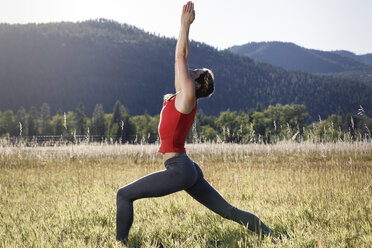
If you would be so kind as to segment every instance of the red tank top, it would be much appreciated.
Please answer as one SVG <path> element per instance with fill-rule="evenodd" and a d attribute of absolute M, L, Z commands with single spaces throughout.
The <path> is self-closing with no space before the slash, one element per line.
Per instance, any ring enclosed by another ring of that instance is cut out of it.
<path fill-rule="evenodd" d="M 195 116 L 197 108 L 197 103 L 193 110 L 188 114 L 184 114 L 178 111 L 175 106 L 175 102 L 176 96 L 174 98 L 164 103 L 160 116 L 160 120 L 158 130 L 160 136 L 161 144 L 158 152 L 164 153 L 167 152 L 185 152 L 185 148 L 184 146 L 187 135 L 193 123 Z"/>

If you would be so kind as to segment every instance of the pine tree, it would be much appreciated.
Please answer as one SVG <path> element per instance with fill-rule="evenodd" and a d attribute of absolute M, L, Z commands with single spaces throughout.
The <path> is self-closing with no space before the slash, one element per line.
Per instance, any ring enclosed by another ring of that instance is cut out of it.
<path fill-rule="evenodd" d="M 256 112 L 262 112 L 262 105 L 259 101 L 256 106 Z"/>
<path fill-rule="evenodd" d="M 93 114 L 92 123 L 92 134 L 96 136 L 97 136 L 97 140 L 102 140 L 105 134 L 105 114 L 103 108 L 104 107 L 100 104 L 97 104 L 95 107 Z"/>
<path fill-rule="evenodd" d="M 30 109 L 27 120 L 28 134 L 28 136 L 36 136 L 39 134 L 38 129 L 38 112 L 36 107 L 32 106 Z"/>
<path fill-rule="evenodd" d="M 58 108 L 57 113 L 56 111 L 56 115 L 58 115 L 62 116 L 63 114 L 63 112 L 61 108 Z"/>
<path fill-rule="evenodd" d="M 76 134 L 78 135 L 82 135 L 86 134 L 87 128 L 86 130 L 87 126 L 86 121 L 86 117 L 84 113 L 84 108 L 83 104 L 79 104 L 76 110 L 75 118 Z"/>
<path fill-rule="evenodd" d="M 129 114 L 123 105 L 120 104 L 120 101 L 117 101 L 114 106 L 113 111 L 113 115 L 110 128 L 110 135 L 114 136 L 115 141 L 124 143 L 133 141 L 135 138 L 136 131 L 135 126 L 130 120 L 129 118 Z"/>
<path fill-rule="evenodd" d="M 10 135 L 11 136 L 15 136 L 17 131 L 17 126 L 16 121 L 13 112 L 14 111 L 8 110 L 2 114 L 0 122 L 0 125 L 5 133 Z"/>
<path fill-rule="evenodd" d="M 132 121 L 130 120 L 130 116 L 128 112 L 126 111 L 125 111 L 123 116 L 123 120 L 122 124 L 123 124 L 122 130 L 123 128 L 122 140 L 123 144 L 125 142 L 131 142 L 135 139 L 136 135 L 136 127 Z"/>
<path fill-rule="evenodd" d="M 115 106 L 114 104 L 112 119 L 110 129 L 110 133 L 113 137 L 116 143 L 117 142 L 122 141 L 123 131 L 123 124 L 124 124 L 122 115 L 123 109 L 122 104 L 121 106 L 120 101 L 116 101 Z"/>
<path fill-rule="evenodd" d="M 115 124 L 113 123 L 118 123 L 122 120 L 122 116 L 123 108 L 120 102 L 121 101 L 116 101 L 116 102 L 113 109 L 113 115 L 111 125 Z"/>
<path fill-rule="evenodd" d="M 64 120 L 63 113 L 61 115 L 61 112 L 57 111 L 57 114 L 54 116 L 53 117 L 51 123 L 52 121 L 53 134 L 59 136 L 66 134 L 66 130 L 63 123 Z"/>
<path fill-rule="evenodd" d="M 41 108 L 40 110 L 42 111 L 40 112 L 41 118 L 41 134 L 44 135 L 51 135 L 53 132 L 52 127 L 50 122 L 51 120 L 50 111 L 50 107 L 48 103 L 44 103 Z"/>

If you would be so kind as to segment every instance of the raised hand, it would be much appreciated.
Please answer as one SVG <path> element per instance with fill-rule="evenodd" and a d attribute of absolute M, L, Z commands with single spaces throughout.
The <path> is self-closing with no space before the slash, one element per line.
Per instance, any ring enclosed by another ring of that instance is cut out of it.
<path fill-rule="evenodd" d="M 191 25 L 193 22 L 195 18 L 195 16 L 194 3 L 190 1 L 183 6 L 183 9 L 181 17 L 181 24 L 184 25 Z"/>

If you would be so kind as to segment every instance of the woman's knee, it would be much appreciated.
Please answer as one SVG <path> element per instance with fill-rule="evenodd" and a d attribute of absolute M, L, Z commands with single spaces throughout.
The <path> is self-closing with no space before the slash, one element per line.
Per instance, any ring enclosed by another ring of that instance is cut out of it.
<path fill-rule="evenodd" d="M 127 193 L 129 193 L 126 187 L 124 187 L 120 188 L 117 192 L 117 198 L 118 202 L 120 200 L 130 200 L 129 198 L 129 194 Z"/>

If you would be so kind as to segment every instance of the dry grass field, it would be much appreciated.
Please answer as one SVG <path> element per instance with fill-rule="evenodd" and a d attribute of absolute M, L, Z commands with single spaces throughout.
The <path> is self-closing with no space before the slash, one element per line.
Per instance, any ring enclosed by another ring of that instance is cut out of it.
<path fill-rule="evenodd" d="M 164 247 L 372 247 L 372 144 L 360 142 L 344 142 L 340 143 L 280 143 L 273 145 L 251 144 L 245 145 L 223 144 L 191 144 L 186 146 L 189 155 L 202 169 L 206 178 L 231 204 L 256 214 L 278 234 L 287 232 L 290 237 L 275 244 L 268 239 L 260 240 L 245 227 L 220 217 L 207 209 L 183 192 L 159 198 L 140 199 L 134 203 L 134 224 L 130 233 L 129 247 L 157 247 L 157 243 L 162 243 Z M 164 168 L 156 145 L 115 145 L 81 144 L 76 145 L 49 147 L 32 147 L 0 145 L 0 247 L 120 247 L 115 238 L 116 191 L 120 187 L 140 177 Z"/>

